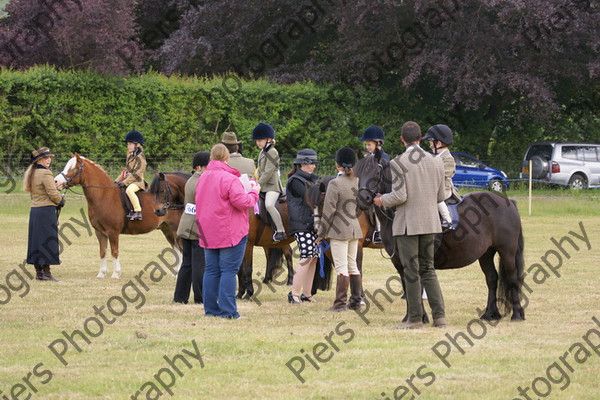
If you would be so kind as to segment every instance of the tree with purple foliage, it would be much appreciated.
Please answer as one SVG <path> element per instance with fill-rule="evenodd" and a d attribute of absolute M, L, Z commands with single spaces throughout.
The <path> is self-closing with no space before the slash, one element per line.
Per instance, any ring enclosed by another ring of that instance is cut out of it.
<path fill-rule="evenodd" d="M 135 38 L 136 28 L 134 21 L 135 0 L 11 0 L 5 10 L 8 16 L 0 20 L 0 64 L 21 69 L 35 65 L 47 63 L 59 68 L 90 69 L 108 74 L 123 74 L 140 69 L 143 54 Z"/>

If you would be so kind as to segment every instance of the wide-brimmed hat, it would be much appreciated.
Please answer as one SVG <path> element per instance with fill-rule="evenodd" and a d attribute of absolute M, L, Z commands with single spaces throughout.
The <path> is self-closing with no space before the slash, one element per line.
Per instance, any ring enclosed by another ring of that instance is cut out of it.
<path fill-rule="evenodd" d="M 44 157 L 53 157 L 56 155 L 50 151 L 48 147 L 42 147 L 33 151 L 31 154 L 30 159 L 30 163 L 33 163 L 38 160 Z"/>
<path fill-rule="evenodd" d="M 242 142 L 238 140 L 236 135 L 235 132 L 227 131 L 222 134 L 221 143 L 226 144 L 239 144 Z"/>
<path fill-rule="evenodd" d="M 302 149 L 297 152 L 296 158 L 293 162 L 293 164 L 315 164 L 319 163 L 318 159 L 317 158 L 317 154 L 314 150 L 307 148 L 306 149 Z"/>

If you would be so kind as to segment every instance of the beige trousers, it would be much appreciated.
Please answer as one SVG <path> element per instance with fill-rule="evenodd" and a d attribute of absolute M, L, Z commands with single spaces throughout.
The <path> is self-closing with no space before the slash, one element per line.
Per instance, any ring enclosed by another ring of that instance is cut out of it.
<path fill-rule="evenodd" d="M 357 267 L 356 260 L 359 239 L 342 240 L 330 239 L 331 251 L 335 269 L 338 275 L 341 274 L 346 276 L 351 275 L 358 275 L 360 273 Z"/>

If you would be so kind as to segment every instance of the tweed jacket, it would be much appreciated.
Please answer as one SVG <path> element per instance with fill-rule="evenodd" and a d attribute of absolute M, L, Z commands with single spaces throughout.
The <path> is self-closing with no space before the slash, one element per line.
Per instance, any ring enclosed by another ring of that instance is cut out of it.
<path fill-rule="evenodd" d="M 325 196 L 321 220 L 317 234 L 320 237 L 341 240 L 359 239 L 362 238 L 362 232 L 357 217 L 357 201 L 356 194 L 358 191 L 358 178 L 352 177 L 343 174 L 330 181 Z"/>
<path fill-rule="evenodd" d="M 127 187 L 131 184 L 136 184 L 140 189 L 145 190 L 146 186 L 144 179 L 144 173 L 147 165 L 145 156 L 143 152 L 139 149 L 129 154 L 126 160 L 126 168 L 127 174 L 123 182 Z"/>
<path fill-rule="evenodd" d="M 456 164 L 454 158 L 448 149 L 446 149 L 437 155 L 437 156 L 442 159 L 444 167 L 444 177 L 445 175 L 444 184 L 444 195 L 446 200 L 454 194 L 456 198 L 461 198 L 453 184 L 452 178 L 455 174 L 456 170 Z"/>
<path fill-rule="evenodd" d="M 278 152 L 272 145 L 268 145 L 260 152 L 258 160 L 258 182 L 261 187 L 261 192 L 275 191 L 280 193 L 283 191 L 281 182 L 279 176 L 279 170 L 280 158 Z"/>
<path fill-rule="evenodd" d="M 255 165 L 254 160 L 244 157 L 240 154 L 236 152 L 237 153 L 231 153 L 228 165 L 237 170 L 242 174 L 247 174 L 248 178 L 254 178 L 256 166 Z"/>
<path fill-rule="evenodd" d="M 408 148 L 406 152 L 394 158 L 390 165 L 392 169 L 392 192 L 382 195 L 381 200 L 383 205 L 388 208 L 395 208 L 395 215 L 392 227 L 393 236 L 404 235 L 417 235 L 437 233 L 442 232 L 438 214 L 437 203 L 444 200 L 444 169 L 442 159 L 426 152 L 417 145 L 413 145 Z"/>
<path fill-rule="evenodd" d="M 59 204 L 62 198 L 61 194 L 56 188 L 53 176 L 50 170 L 40 165 L 34 165 L 32 173 L 33 173 L 30 196 L 32 201 L 32 207 L 55 206 Z"/>
<path fill-rule="evenodd" d="M 181 217 L 177 232 L 177 235 L 185 239 L 194 240 L 198 240 L 198 232 L 196 218 L 196 214 L 195 197 L 197 181 L 201 174 L 199 172 L 195 172 L 187 181 L 185 185 L 184 196 L 184 206 L 185 204 L 184 212 Z"/>

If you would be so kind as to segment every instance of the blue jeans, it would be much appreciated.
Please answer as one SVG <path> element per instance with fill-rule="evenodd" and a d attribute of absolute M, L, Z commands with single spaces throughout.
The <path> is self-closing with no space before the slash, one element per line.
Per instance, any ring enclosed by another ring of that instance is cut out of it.
<path fill-rule="evenodd" d="M 239 318 L 236 302 L 236 276 L 242 262 L 248 236 L 244 236 L 236 246 L 218 249 L 204 249 L 206 264 L 202 289 L 205 313 L 205 315 L 218 316 L 225 318 Z"/>

